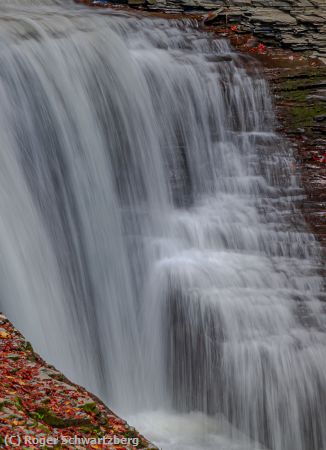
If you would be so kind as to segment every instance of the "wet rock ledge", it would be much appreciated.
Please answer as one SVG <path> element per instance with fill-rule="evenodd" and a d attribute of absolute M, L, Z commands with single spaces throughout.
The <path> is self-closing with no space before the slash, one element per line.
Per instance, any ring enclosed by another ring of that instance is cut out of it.
<path fill-rule="evenodd" d="M 108 6 L 113 3 L 118 4 L 124 4 L 141 9 L 162 11 L 170 13 L 211 11 L 206 21 L 211 23 L 238 24 L 243 32 L 250 32 L 268 44 L 278 45 L 289 48 L 295 51 L 306 51 L 322 59 L 326 64 L 326 0 L 75 0 L 81 3 L 86 3 L 92 6 Z"/>
<path fill-rule="evenodd" d="M 303 212 L 310 229 L 321 243 L 326 257 L 326 0 L 170 0 L 128 0 L 129 5 L 138 3 L 137 8 L 139 16 L 148 16 L 184 19 L 191 18 L 202 31 L 228 39 L 236 50 L 248 56 L 243 61 L 249 73 L 256 74 L 258 60 L 263 74 L 268 80 L 273 96 L 278 122 L 278 131 L 287 139 L 294 150 L 295 164 L 293 169 L 301 180 L 306 196 L 299 206 Z M 123 2 L 120 0 L 74 0 L 92 6 L 107 7 Z M 151 8 L 158 10 L 148 12 Z"/>
<path fill-rule="evenodd" d="M 158 449 L 105 406 L 100 400 L 81 387 L 71 382 L 53 367 L 44 362 L 34 351 L 30 343 L 18 332 L 4 315 L 0 315 L 0 448 L 7 449 L 38 449 L 42 448 L 69 449 L 140 449 Z"/>
<path fill-rule="evenodd" d="M 278 64 L 278 67 L 273 66 L 271 57 L 265 65 L 265 74 L 269 78 L 274 95 L 275 103 L 279 121 L 280 131 L 292 141 L 292 145 L 295 150 L 297 172 L 301 175 L 301 183 L 305 190 L 306 197 L 301 206 L 312 231 L 326 249 L 326 66 L 313 65 L 313 61 L 303 58 L 296 61 L 294 57 L 292 60 L 282 57 L 288 64 Z"/>

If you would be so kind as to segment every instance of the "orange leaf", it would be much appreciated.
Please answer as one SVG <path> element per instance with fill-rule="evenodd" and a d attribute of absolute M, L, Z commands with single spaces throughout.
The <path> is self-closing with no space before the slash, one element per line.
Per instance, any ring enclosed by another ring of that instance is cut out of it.
<path fill-rule="evenodd" d="M 4 331 L 1 331 L 0 334 L 0 339 L 9 339 L 11 337 L 10 334 Z"/>

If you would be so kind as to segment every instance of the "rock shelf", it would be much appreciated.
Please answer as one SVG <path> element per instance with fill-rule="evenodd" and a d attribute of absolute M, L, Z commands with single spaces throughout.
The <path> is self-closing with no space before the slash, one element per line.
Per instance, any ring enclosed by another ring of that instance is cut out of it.
<path fill-rule="evenodd" d="M 210 12 L 208 19 L 210 23 L 238 24 L 243 32 L 250 32 L 267 43 L 289 48 L 295 51 L 305 51 L 322 59 L 326 64 L 326 0 L 203 0 L 100 0 L 79 0 L 79 2 L 87 3 L 92 6 L 108 6 L 112 3 L 121 4 L 128 4 L 132 7 L 169 13 L 192 12 Z"/>

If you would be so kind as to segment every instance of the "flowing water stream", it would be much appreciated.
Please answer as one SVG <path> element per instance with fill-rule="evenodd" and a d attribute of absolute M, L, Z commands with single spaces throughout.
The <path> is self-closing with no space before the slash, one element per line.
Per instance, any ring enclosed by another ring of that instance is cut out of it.
<path fill-rule="evenodd" d="M 0 0 L 0 307 L 33 344 L 38 352 L 75 381 L 88 387 L 165 450 L 326 450 L 326 348 L 325 293 L 319 271 L 321 265 L 320 250 L 295 205 L 304 196 L 293 173 L 291 150 L 274 131 L 274 118 L 269 90 L 258 71 L 251 70 L 226 42 L 198 31 L 195 23 L 137 17 L 120 12 L 83 8 L 69 1 Z"/>

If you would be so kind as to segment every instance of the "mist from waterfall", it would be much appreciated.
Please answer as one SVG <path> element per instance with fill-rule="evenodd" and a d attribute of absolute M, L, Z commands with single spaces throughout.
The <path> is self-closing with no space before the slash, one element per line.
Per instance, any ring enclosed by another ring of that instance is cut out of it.
<path fill-rule="evenodd" d="M 195 22 L 134 17 L 128 13 L 83 8 L 68 1 L 3 1 L 0 5 L 0 307 L 33 344 L 37 351 L 72 379 L 88 388 L 165 450 L 326 450 L 326 368 L 325 299 L 319 246 L 309 232 L 297 205 L 304 196 L 293 171 L 293 158 L 287 142 L 274 132 L 275 122 L 269 89 L 251 60 L 234 52 L 226 41 L 198 31 Z"/>

